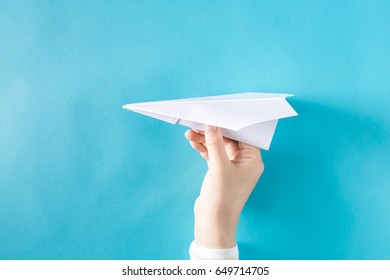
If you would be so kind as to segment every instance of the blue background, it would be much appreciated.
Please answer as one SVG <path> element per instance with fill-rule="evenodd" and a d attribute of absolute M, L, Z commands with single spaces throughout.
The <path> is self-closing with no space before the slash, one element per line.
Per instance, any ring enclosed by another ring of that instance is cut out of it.
<path fill-rule="evenodd" d="M 0 1 L 0 259 L 186 259 L 188 246 L 193 237 L 193 203 L 199 191 L 206 167 L 200 156 L 192 150 L 183 135 L 186 129 L 120 109 L 125 103 L 213 95 L 248 91 L 287 92 L 297 94 L 289 101 L 301 116 L 280 121 L 270 151 L 262 153 L 266 168 L 241 217 L 237 237 L 242 259 L 390 259 L 390 109 L 390 1 L 343 1 Z"/>

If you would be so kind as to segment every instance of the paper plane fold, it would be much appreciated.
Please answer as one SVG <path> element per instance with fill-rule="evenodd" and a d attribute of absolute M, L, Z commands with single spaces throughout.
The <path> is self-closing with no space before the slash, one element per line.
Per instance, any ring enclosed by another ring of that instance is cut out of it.
<path fill-rule="evenodd" d="M 298 115 L 295 111 L 285 99 L 293 94 L 258 93 L 240 93 L 235 94 L 172 100 L 128 104 L 122 107 L 124 108 L 145 115 L 171 123 L 175 124 L 177 123 L 198 130 L 204 130 L 204 124 L 214 125 L 220 127 L 223 136 L 255 146 L 264 149 L 268 150 L 274 134 L 278 119 L 290 117 Z"/>

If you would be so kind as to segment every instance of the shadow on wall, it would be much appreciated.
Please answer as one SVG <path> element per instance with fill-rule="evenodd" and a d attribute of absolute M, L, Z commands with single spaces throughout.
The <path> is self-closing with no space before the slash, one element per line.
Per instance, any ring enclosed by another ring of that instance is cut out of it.
<path fill-rule="evenodd" d="M 352 241 L 354 228 L 359 226 L 348 199 L 348 194 L 353 191 L 349 179 L 356 180 L 356 167 L 373 146 L 383 142 L 384 128 L 380 122 L 361 115 L 314 103 L 292 100 L 292 105 L 301 116 L 280 121 L 270 152 L 262 152 L 266 170 L 247 204 L 240 222 L 238 240 L 242 259 L 346 259 L 360 256 L 349 256 L 348 246 Z"/>

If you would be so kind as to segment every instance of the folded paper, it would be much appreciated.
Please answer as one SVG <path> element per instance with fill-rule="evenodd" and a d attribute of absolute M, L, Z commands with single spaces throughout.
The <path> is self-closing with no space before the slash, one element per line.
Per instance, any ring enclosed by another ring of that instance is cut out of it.
<path fill-rule="evenodd" d="M 286 97 L 292 96 L 292 94 L 258 93 L 240 93 L 235 94 L 172 100 L 126 104 L 123 108 L 174 124 L 180 124 L 198 130 L 204 130 L 204 125 L 207 124 L 220 127 L 223 136 L 255 146 L 264 149 L 268 150 L 274 134 L 278 119 L 296 116 L 297 114 L 290 104 L 286 101 Z"/>

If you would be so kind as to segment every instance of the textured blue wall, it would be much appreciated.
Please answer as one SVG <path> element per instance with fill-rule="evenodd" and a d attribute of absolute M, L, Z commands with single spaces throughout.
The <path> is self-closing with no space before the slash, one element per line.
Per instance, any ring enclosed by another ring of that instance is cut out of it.
<path fill-rule="evenodd" d="M 183 136 L 185 129 L 123 110 L 121 106 L 126 103 L 251 91 L 288 92 L 297 94 L 290 101 L 301 116 L 280 121 L 270 151 L 263 153 L 266 169 L 243 213 L 238 230 L 238 239 L 243 259 L 390 259 L 390 34 L 390 1 L 353 1 L 36 1 L 0 1 L 0 259 L 188 259 L 187 248 L 193 237 L 193 203 L 198 193 L 206 167 L 200 156 L 192 150 Z"/>

